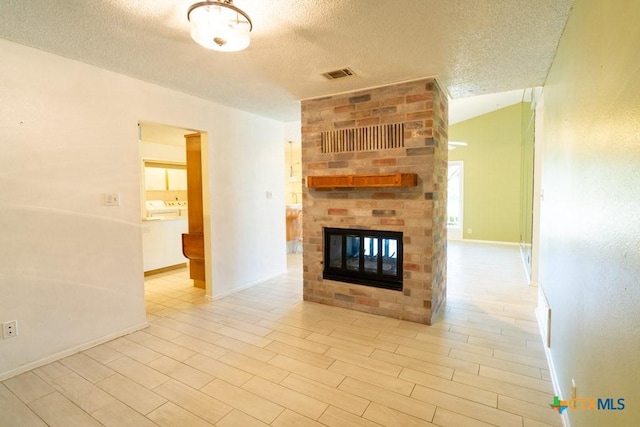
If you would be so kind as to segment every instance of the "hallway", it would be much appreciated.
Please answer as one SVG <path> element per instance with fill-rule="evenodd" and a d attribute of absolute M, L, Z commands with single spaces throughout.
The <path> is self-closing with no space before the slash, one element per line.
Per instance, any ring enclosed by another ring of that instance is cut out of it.
<path fill-rule="evenodd" d="M 302 301 L 301 255 L 289 255 L 289 273 L 211 303 L 205 300 L 204 291 L 190 286 L 187 269 L 149 277 L 146 281 L 147 309 L 150 327 L 7 380 L 0 384 L 0 426 L 148 426 L 359 426 L 561 426 L 559 415 L 548 407 L 554 394 L 535 316 L 536 288 L 527 286 L 517 246 L 456 242 L 448 243 L 448 298 L 435 325 L 428 326 Z"/>

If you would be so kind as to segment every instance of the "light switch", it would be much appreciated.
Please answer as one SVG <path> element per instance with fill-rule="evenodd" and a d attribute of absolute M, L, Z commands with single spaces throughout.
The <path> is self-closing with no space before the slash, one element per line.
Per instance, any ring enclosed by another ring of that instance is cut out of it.
<path fill-rule="evenodd" d="M 266 197 L 267 199 L 271 199 L 273 198 L 273 194 L 272 191 L 267 191 L 266 193 Z"/>

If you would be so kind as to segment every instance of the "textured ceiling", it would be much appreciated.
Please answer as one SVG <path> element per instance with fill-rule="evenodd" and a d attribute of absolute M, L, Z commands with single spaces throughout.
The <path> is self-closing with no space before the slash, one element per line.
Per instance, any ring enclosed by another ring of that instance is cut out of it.
<path fill-rule="evenodd" d="M 193 0 L 1 0 L 0 5 L 0 37 L 160 85 L 282 121 L 299 120 L 301 99 L 367 88 L 408 80 L 435 76 L 453 99 L 543 85 L 573 0 L 237 0 L 233 3 L 247 12 L 253 21 L 252 42 L 247 50 L 234 53 L 209 52 L 190 39 L 186 13 Z M 328 82 L 321 73 L 349 66 L 358 76 Z"/>

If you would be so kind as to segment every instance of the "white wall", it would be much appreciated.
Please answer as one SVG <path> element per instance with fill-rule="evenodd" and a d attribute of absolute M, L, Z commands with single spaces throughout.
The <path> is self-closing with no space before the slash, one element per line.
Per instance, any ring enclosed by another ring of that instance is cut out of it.
<path fill-rule="evenodd" d="M 140 170 L 137 123 L 141 120 L 206 131 L 208 135 L 207 158 L 210 212 L 205 213 L 211 235 L 211 262 L 213 293 L 233 291 L 286 270 L 282 139 L 284 135 L 283 124 L 0 39 L 0 100 L 0 322 L 17 319 L 20 336 L 0 342 L 0 379 L 47 361 L 146 325 L 144 306 L 140 204 Z M 121 207 L 102 207 L 101 194 L 120 193 Z M 273 191 L 273 199 L 266 199 L 266 190 Z"/>
<path fill-rule="evenodd" d="M 235 110 L 227 109 L 217 119 L 227 124 L 210 130 L 208 135 L 209 145 L 213 149 L 209 160 L 215 164 L 210 169 L 212 242 L 213 280 L 213 298 L 223 296 L 241 287 L 245 287 L 286 272 L 285 198 L 281 172 L 285 169 L 282 142 L 284 137 L 282 124 Z M 269 199 L 267 192 L 273 194 Z"/>
<path fill-rule="evenodd" d="M 141 141 L 139 146 L 140 150 L 140 158 L 142 159 L 161 160 L 166 161 L 186 163 L 186 145 L 181 147 L 179 146 L 145 141 Z"/>
<path fill-rule="evenodd" d="M 301 122 L 299 119 L 298 121 L 286 122 L 284 123 L 284 127 L 285 137 L 286 141 L 292 141 L 297 144 L 301 144 Z"/>
<path fill-rule="evenodd" d="M 575 2 L 546 82 L 544 92 L 544 149 L 542 185 L 544 190 L 541 215 L 540 285 L 546 294 L 551 310 L 551 353 L 562 397 L 570 399 L 571 380 L 575 379 L 579 398 L 613 398 L 617 408 L 619 398 L 625 399 L 625 410 L 566 410 L 573 426 L 640 426 L 640 209 L 640 57 L 638 47 L 640 36 L 640 1 L 590 2 Z"/>

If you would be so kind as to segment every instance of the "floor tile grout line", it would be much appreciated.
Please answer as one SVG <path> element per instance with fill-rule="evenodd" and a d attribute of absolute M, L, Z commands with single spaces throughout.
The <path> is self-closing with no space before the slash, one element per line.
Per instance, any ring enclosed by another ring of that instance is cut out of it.
<path fill-rule="evenodd" d="M 285 369 L 286 376 L 276 377 L 272 374 L 254 375 L 255 368 L 245 369 L 225 357 L 233 354 L 254 359 L 255 367 L 274 361 L 277 356 L 291 358 L 316 369 L 331 371 L 339 360 L 328 355 L 334 348 L 344 354 L 362 357 L 363 369 L 369 369 L 381 363 L 399 367 L 389 378 L 408 381 L 402 374 L 413 367 L 449 382 L 495 394 L 497 406 L 499 395 L 519 402 L 530 411 L 536 404 L 536 395 L 540 396 L 550 383 L 543 359 L 539 358 L 539 332 L 535 330 L 535 321 L 524 314 L 536 303 L 531 291 L 503 280 L 496 281 L 495 298 L 475 298 L 478 292 L 467 292 L 475 283 L 467 281 L 458 285 L 451 283 L 450 306 L 445 305 L 437 323 L 430 327 L 382 319 L 375 323 L 375 334 L 367 330 L 375 316 L 303 302 L 301 292 L 295 290 L 300 280 L 289 275 L 238 293 L 218 304 L 200 300 L 202 291 L 191 289 L 186 273 L 174 279 L 150 280 L 149 288 L 145 289 L 150 323 L 158 327 L 124 339 L 132 345 L 149 351 L 148 356 L 138 355 L 139 361 L 121 347 L 110 347 L 108 352 L 83 352 L 87 359 L 104 366 L 127 357 L 166 379 L 152 388 L 156 389 L 169 381 L 175 381 L 190 388 L 192 381 L 177 374 L 166 375 L 154 361 L 163 359 L 208 376 L 209 381 L 198 381 L 197 391 L 219 378 L 185 362 L 199 355 L 215 360 L 246 375 L 239 387 L 256 377 L 279 385 L 296 373 Z M 289 339 L 317 344 L 330 343 L 321 353 L 310 352 L 307 347 L 291 346 Z M 466 391 L 450 394 L 433 385 L 433 390 L 456 398 L 490 407 L 483 399 L 471 400 L 465 397 Z M 226 328 L 227 335 L 221 335 L 214 330 L 197 328 L 198 318 Z M 347 378 L 368 385 L 367 379 L 355 371 L 350 375 L 343 375 L 332 389 L 338 390 Z M 371 384 L 381 390 L 391 390 L 403 383 L 379 383 L 371 378 Z M 473 385 L 458 381 L 467 378 L 455 376 L 458 371 L 472 379 L 477 376 L 479 382 Z M 272 333 L 282 334 L 286 341 L 262 340 Z M 269 309 L 258 296 L 274 300 L 274 307 Z M 409 394 L 413 395 L 420 383 L 410 380 Z M 484 294 L 488 281 L 476 276 Z M 541 406 L 539 419 L 547 419 L 546 408 Z M 510 408 L 523 421 L 530 416 Z M 309 377 L 299 377 L 315 383 L 314 374 L 309 371 Z M 440 407 L 433 404 L 432 423 Z M 269 353 L 253 353 L 266 347 L 273 348 Z M 292 410 L 284 408 L 273 420 L 274 424 L 283 413 Z M 268 289 L 284 284 L 284 289 L 272 292 Z M 357 356 L 360 349 L 369 348 L 365 356 Z M 316 419 L 321 418 L 332 405 L 327 402 L 326 408 Z M 313 354 L 326 358 L 331 363 L 325 364 Z M 373 401 L 366 399 L 368 403 L 361 416 L 371 407 Z M 232 337 L 233 341 L 220 342 L 224 348 L 214 343 Z M 71 367 L 65 367 L 83 378 L 82 374 Z M 107 378 L 121 373 L 112 369 Z M 532 393 L 529 400 L 524 399 L 527 389 Z M 193 316 L 193 321 L 189 322 L 182 315 Z M 455 292 L 454 286 L 461 286 L 462 292 Z M 426 350 L 425 357 L 413 358 Z M 509 365 L 506 371 L 501 364 Z"/>

